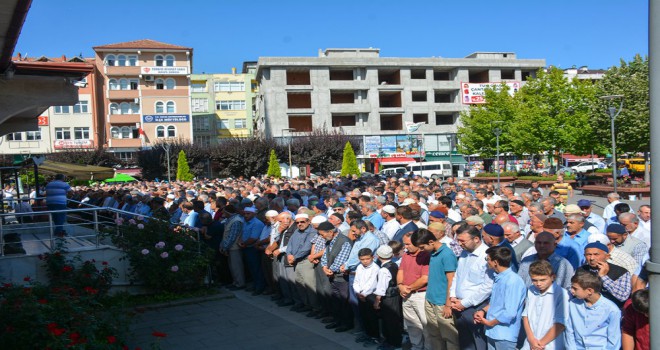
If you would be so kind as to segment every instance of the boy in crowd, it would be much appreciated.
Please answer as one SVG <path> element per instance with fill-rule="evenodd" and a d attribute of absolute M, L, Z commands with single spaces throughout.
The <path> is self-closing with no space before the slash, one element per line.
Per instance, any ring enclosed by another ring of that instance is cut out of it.
<path fill-rule="evenodd" d="M 358 256 L 360 263 L 357 268 L 353 286 L 358 299 L 358 303 L 359 311 L 363 321 L 366 338 L 358 338 L 357 341 L 364 341 L 368 344 L 376 344 L 380 335 L 377 315 L 374 306 L 375 297 L 373 294 L 376 288 L 379 271 L 378 265 L 374 263 L 373 252 L 370 248 L 363 248 L 358 251 Z"/>
<path fill-rule="evenodd" d="M 398 265 L 392 261 L 393 253 L 392 248 L 387 245 L 381 245 L 377 251 L 377 257 L 381 266 L 379 271 L 376 289 L 374 293 L 374 297 L 373 307 L 380 316 L 383 322 L 382 331 L 385 341 L 379 349 L 387 350 L 401 348 L 403 326 L 402 311 L 402 302 L 396 281 L 396 277 L 398 270 Z"/>
<path fill-rule="evenodd" d="M 522 350 L 560 350 L 565 349 L 565 322 L 568 312 L 569 292 L 556 283 L 552 265 L 547 260 L 540 260 L 530 264 L 529 273 L 532 283 L 527 292 L 527 300 L 522 316 L 523 325 L 527 336 Z"/>
<path fill-rule="evenodd" d="M 649 328 L 649 289 L 643 289 L 637 291 L 632 294 L 631 299 L 626 302 L 624 306 L 622 326 L 622 350 L 646 350 L 650 349 Z"/>
<path fill-rule="evenodd" d="M 518 274 L 511 270 L 510 266 L 513 258 L 513 251 L 507 247 L 501 246 L 496 246 L 486 249 L 488 268 L 496 273 L 489 305 L 474 313 L 474 322 L 485 325 L 488 348 L 490 350 L 515 350 L 521 324 L 521 318 L 527 289 L 523 281 Z"/>
<path fill-rule="evenodd" d="M 578 270 L 571 280 L 572 284 L 571 291 L 574 297 L 569 303 L 569 316 L 567 320 L 566 333 L 567 349 L 619 349 L 621 345 L 621 332 L 620 325 L 621 313 L 618 307 L 610 300 L 601 296 L 603 281 L 594 273 L 583 270 Z"/>

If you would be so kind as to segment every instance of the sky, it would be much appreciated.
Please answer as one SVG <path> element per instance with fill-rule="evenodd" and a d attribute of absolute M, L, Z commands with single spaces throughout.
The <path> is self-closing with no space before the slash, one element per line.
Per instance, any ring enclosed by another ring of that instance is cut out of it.
<path fill-rule="evenodd" d="M 519 59 L 546 59 L 546 64 L 565 68 L 587 66 L 592 69 L 603 69 L 620 64 L 621 59 L 629 61 L 637 54 L 648 55 L 648 0 L 555 0 L 551 1 L 529 0 L 413 0 L 403 1 L 381 0 L 334 0 L 330 1 L 270 0 L 236 1 L 210 0 L 115 0 L 111 1 L 91 0 L 33 0 L 14 53 L 37 57 L 83 56 L 93 57 L 93 46 L 143 39 L 150 39 L 193 48 L 193 73 L 230 73 L 233 66 L 241 69 L 243 61 L 256 61 L 260 57 L 277 56 L 316 57 L 320 48 L 379 48 L 381 57 L 435 57 L 460 58 L 477 51 L 498 51 L 515 52 Z"/>

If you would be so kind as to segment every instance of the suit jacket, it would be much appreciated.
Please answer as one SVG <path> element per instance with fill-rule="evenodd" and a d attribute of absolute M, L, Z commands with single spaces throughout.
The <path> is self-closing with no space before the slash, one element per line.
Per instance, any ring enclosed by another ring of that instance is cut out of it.
<path fill-rule="evenodd" d="M 392 240 L 402 242 L 402 239 L 405 234 L 409 232 L 413 232 L 417 230 L 418 228 L 416 224 L 412 221 L 410 221 L 410 222 L 400 228 L 396 233 L 392 239 Z"/>
<path fill-rule="evenodd" d="M 525 238 L 519 243 L 515 246 L 512 248 L 514 248 L 514 252 L 516 256 L 518 262 L 522 261 L 522 258 L 523 254 L 530 248 L 535 246 L 532 242 Z"/>

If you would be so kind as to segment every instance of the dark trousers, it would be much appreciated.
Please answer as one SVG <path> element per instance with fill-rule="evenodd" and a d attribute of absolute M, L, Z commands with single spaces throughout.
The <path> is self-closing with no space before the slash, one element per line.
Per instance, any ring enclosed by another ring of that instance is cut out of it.
<path fill-rule="evenodd" d="M 262 292 L 265 288 L 265 281 L 261 267 L 260 252 L 254 247 L 245 247 L 243 251 L 247 267 L 251 276 L 252 276 L 255 291 Z"/>
<path fill-rule="evenodd" d="M 316 276 L 316 288 L 317 298 L 322 311 L 328 313 L 332 310 L 331 301 L 332 289 L 329 278 L 324 272 L 322 264 L 316 264 L 314 269 Z"/>
<path fill-rule="evenodd" d="M 335 275 L 331 281 L 332 293 L 332 310 L 335 320 L 342 325 L 352 328 L 354 326 L 352 309 L 348 302 L 349 296 L 349 288 L 348 277 L 343 275 Z"/>
<path fill-rule="evenodd" d="M 488 346 L 483 325 L 479 324 L 474 324 L 474 313 L 485 306 L 488 302 L 484 302 L 474 307 L 467 308 L 461 312 L 454 311 L 453 316 L 454 314 L 455 325 L 458 331 L 460 349 L 464 350 L 486 350 Z"/>
<path fill-rule="evenodd" d="M 56 235 L 64 233 L 64 228 L 63 226 L 66 222 L 66 213 L 62 212 L 63 213 L 51 213 L 53 223 L 54 227 L 54 234 Z M 47 204 L 48 211 L 62 210 L 66 210 L 67 206 L 64 204 Z"/>
<path fill-rule="evenodd" d="M 402 301 L 400 296 L 393 296 L 389 297 L 384 297 L 381 301 L 379 315 L 383 322 L 382 332 L 386 342 L 393 347 L 400 347 L 402 342 L 403 323 L 402 308 Z"/>
<path fill-rule="evenodd" d="M 363 300 L 358 300 L 358 307 L 361 317 L 364 328 L 364 331 L 367 336 L 374 338 L 380 338 L 380 333 L 379 320 L 377 312 L 374 308 L 374 304 L 376 299 L 375 295 L 371 294 Z"/>
<path fill-rule="evenodd" d="M 279 289 L 276 285 L 273 270 L 273 260 L 268 256 L 261 250 L 259 250 L 259 253 L 261 261 L 261 266 L 266 284 L 267 288 L 274 293 L 279 294 Z"/>

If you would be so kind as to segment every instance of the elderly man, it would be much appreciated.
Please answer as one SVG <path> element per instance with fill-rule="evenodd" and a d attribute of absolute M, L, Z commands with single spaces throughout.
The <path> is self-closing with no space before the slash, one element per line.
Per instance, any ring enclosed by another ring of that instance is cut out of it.
<path fill-rule="evenodd" d="M 314 266 L 308 258 L 311 252 L 312 244 L 313 240 L 317 237 L 317 231 L 310 224 L 310 220 L 308 214 L 297 214 L 295 221 L 297 228 L 294 232 L 289 241 L 287 249 L 287 262 L 293 266 L 295 274 L 295 286 L 300 297 L 301 304 L 292 306 L 292 311 L 301 312 L 311 311 L 314 315 L 321 311 L 319 305 L 316 295 L 316 283 L 315 279 Z"/>
<path fill-rule="evenodd" d="M 476 215 L 474 215 L 466 218 L 465 221 L 468 225 L 474 226 L 478 229 L 481 230 L 483 227 L 485 223 L 481 217 Z"/>
<path fill-rule="evenodd" d="M 566 233 L 572 240 L 578 244 L 582 251 L 588 243 L 588 237 L 592 234 L 584 228 L 585 224 L 585 218 L 580 214 L 569 214 L 567 217 L 566 229 Z"/>
<path fill-rule="evenodd" d="M 520 230 L 519 225 L 511 222 L 506 222 L 501 225 L 504 233 L 504 237 L 509 244 L 513 247 L 516 261 L 521 261 L 524 253 L 529 249 L 535 245 L 528 240 L 521 234 Z"/>
<path fill-rule="evenodd" d="M 582 199 L 577 202 L 577 206 L 581 209 L 582 213 L 587 221 L 597 228 L 600 233 L 604 233 L 606 228 L 606 221 L 600 216 L 592 212 L 592 204 L 590 200 Z"/>
<path fill-rule="evenodd" d="M 240 237 L 243 232 L 243 227 L 245 224 L 244 218 L 240 215 L 235 207 L 230 205 L 225 207 L 223 210 L 223 217 L 225 218 L 223 238 L 220 245 L 220 253 L 228 256 L 230 272 L 233 280 L 233 285 L 227 288 L 231 289 L 240 289 L 245 288 L 245 279 L 243 263 L 240 247 L 239 248 Z"/>
<path fill-rule="evenodd" d="M 381 231 L 387 235 L 390 240 L 392 240 L 394 236 L 401 227 L 396 219 L 396 208 L 393 206 L 388 204 L 383 207 L 381 211 L 381 215 L 385 221 L 382 227 Z"/>
<path fill-rule="evenodd" d="M 548 232 L 540 232 L 534 243 L 535 253 L 525 257 L 521 261 L 518 273 L 528 287 L 531 286 L 532 282 L 529 272 L 529 268 L 533 262 L 541 260 L 547 260 L 552 265 L 555 276 L 555 281 L 561 286 L 567 289 L 571 288 L 571 279 L 574 274 L 574 268 L 566 259 L 555 253 L 556 243 L 554 235 Z"/>
<path fill-rule="evenodd" d="M 645 243 L 647 247 L 651 247 L 651 233 L 640 225 L 640 221 L 638 216 L 633 213 L 621 213 L 619 216 L 619 223 L 625 227 L 628 234 L 633 237 Z"/>
<path fill-rule="evenodd" d="M 546 197 L 548 198 L 543 199 L 541 203 L 543 207 L 543 213 L 546 215 L 550 218 L 558 218 L 562 223 L 566 221 L 566 219 L 563 213 L 555 209 L 555 204 L 556 206 L 557 202 L 554 198 L 550 197 Z"/>
<path fill-rule="evenodd" d="M 513 199 L 509 204 L 510 213 L 517 221 L 519 226 L 525 226 L 529 223 L 530 217 L 529 212 L 525 206 L 525 203 L 520 199 Z"/>
<path fill-rule="evenodd" d="M 650 232 L 651 230 L 651 206 L 649 205 L 644 204 L 639 207 L 638 211 L 639 225 L 645 229 Z"/>
<path fill-rule="evenodd" d="M 565 258 L 570 262 L 574 269 L 577 269 L 584 261 L 583 251 L 580 246 L 567 235 L 562 222 L 558 218 L 549 217 L 544 223 L 544 230 L 553 234 L 557 243 L 555 251 L 557 254 Z"/>
<path fill-rule="evenodd" d="M 320 223 L 318 227 L 319 234 L 326 240 L 324 252 L 319 263 L 325 275 L 329 279 L 330 285 L 330 299 L 332 318 L 325 329 L 345 328 L 344 331 L 353 328 L 353 317 L 350 306 L 347 302 L 349 291 L 348 276 L 343 273 L 340 269 L 348 258 L 352 247 L 352 241 L 346 236 L 338 233 L 334 226 L 328 222 Z"/>
<path fill-rule="evenodd" d="M 511 251 L 512 255 L 512 259 L 510 267 L 516 273 L 518 269 L 519 260 L 516 259 L 515 251 L 511 245 L 504 237 L 504 230 L 499 224 L 491 223 L 484 226 L 482 230 L 482 235 L 484 243 L 490 247 L 501 246 L 508 247 Z"/>
<path fill-rule="evenodd" d="M 606 230 L 608 238 L 617 250 L 620 250 L 632 256 L 639 265 L 639 266 L 643 266 L 648 257 L 648 246 L 640 240 L 633 237 L 632 236 L 623 225 L 617 224 L 609 224 Z"/>
<path fill-rule="evenodd" d="M 344 216 L 338 213 L 333 213 L 333 214 L 327 217 L 327 219 L 338 231 L 340 233 L 344 235 L 347 235 L 349 230 L 350 230 L 350 225 L 344 221 Z"/>
<path fill-rule="evenodd" d="M 607 262 L 620 266 L 626 269 L 632 276 L 634 281 L 639 270 L 639 266 L 633 257 L 626 253 L 620 250 L 615 249 L 615 247 L 610 241 L 608 237 L 605 234 L 600 233 L 589 236 L 588 243 L 599 242 L 607 246 L 609 251 L 610 256 Z"/>
<path fill-rule="evenodd" d="M 278 229 L 279 233 L 279 238 L 266 249 L 266 254 L 272 254 L 277 262 L 278 271 L 277 276 L 283 299 L 276 303 L 280 306 L 292 306 L 297 300 L 299 305 L 301 303 L 295 287 L 295 272 L 292 265 L 287 260 L 286 253 L 290 239 L 296 229 L 291 216 L 290 212 L 283 212 L 278 215 L 277 219 L 279 223 Z"/>
<path fill-rule="evenodd" d="M 587 262 L 577 270 L 588 271 L 597 274 L 601 279 L 603 283 L 602 296 L 613 302 L 620 308 L 621 308 L 630 295 L 632 287 L 631 280 L 631 274 L 624 268 L 607 262 L 609 255 L 608 247 L 599 242 L 596 242 L 587 244 L 584 254 Z"/>
<path fill-rule="evenodd" d="M 377 207 L 372 203 L 365 203 L 361 205 L 361 212 L 363 216 L 362 219 L 370 222 L 380 231 L 383 226 L 385 221 L 384 220 L 380 213 L 377 212 Z"/>
<path fill-rule="evenodd" d="M 578 205 L 570 204 L 564 207 L 564 213 L 567 218 L 573 214 L 578 214 L 584 218 L 583 222 L 584 224 L 582 228 L 590 234 L 602 233 L 597 227 L 587 220 L 584 212 Z"/>

